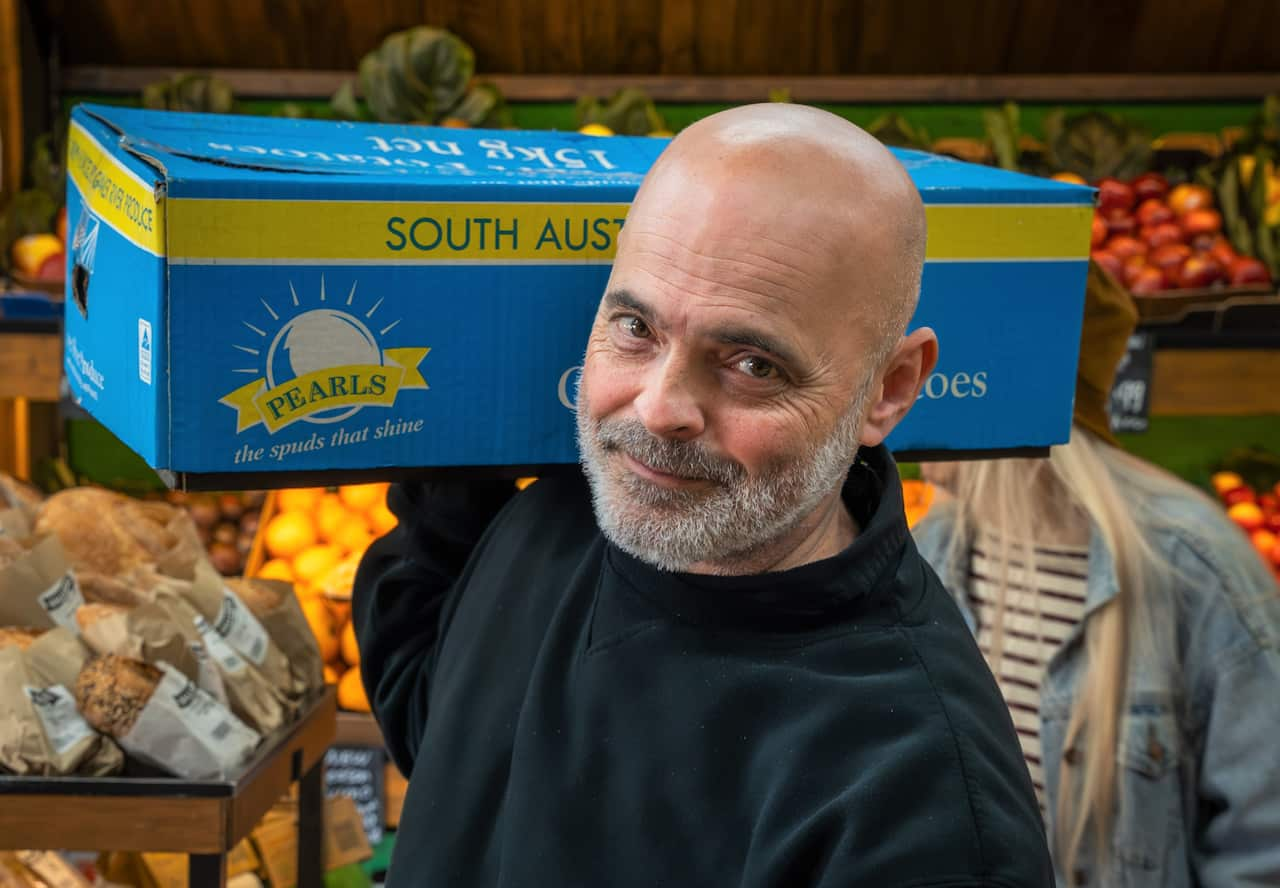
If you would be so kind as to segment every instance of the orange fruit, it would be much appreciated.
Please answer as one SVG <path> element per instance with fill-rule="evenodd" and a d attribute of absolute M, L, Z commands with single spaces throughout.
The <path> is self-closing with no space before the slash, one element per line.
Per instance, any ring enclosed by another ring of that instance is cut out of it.
<path fill-rule="evenodd" d="M 301 511 L 308 512 L 315 508 L 324 494 L 324 488 L 310 488 L 280 489 L 276 495 L 276 506 L 279 511 Z"/>
<path fill-rule="evenodd" d="M 265 541 L 268 552 L 274 558 L 291 558 L 316 543 L 316 531 L 312 519 L 306 512 L 296 511 L 283 511 L 272 518 L 267 524 Z"/>
<path fill-rule="evenodd" d="M 335 626 L 343 626 L 350 622 L 351 604 L 350 600 L 335 599 L 326 597 L 322 599 L 330 611 L 331 617 Z"/>
<path fill-rule="evenodd" d="M 388 485 L 384 483 L 371 483 L 358 485 L 348 485 L 339 488 L 339 495 L 342 501 L 349 509 L 359 512 L 365 512 L 369 510 L 377 503 L 384 502 Z"/>
<path fill-rule="evenodd" d="M 280 558 L 273 558 L 262 565 L 256 575 L 261 578 L 293 582 L 295 578 L 292 567 L 287 560 Z"/>
<path fill-rule="evenodd" d="M 297 581 L 307 583 L 313 583 L 323 577 L 339 563 L 342 557 L 342 551 L 336 546 L 325 544 L 317 544 L 304 549 L 293 558 L 293 569 Z"/>
<path fill-rule="evenodd" d="M 318 533 L 321 539 L 327 542 L 333 542 L 335 532 L 348 516 L 349 512 L 337 494 L 331 493 L 325 493 L 317 502 L 313 512 Z"/>
<path fill-rule="evenodd" d="M 536 477 L 524 477 L 516 479 L 515 483 L 516 489 L 523 491 L 538 480 Z"/>
<path fill-rule="evenodd" d="M 336 658 L 340 653 L 340 640 L 328 609 L 322 600 L 314 597 L 300 601 L 300 606 L 311 630 L 317 641 L 322 659 L 327 662 Z"/>
<path fill-rule="evenodd" d="M 324 680 L 325 684 L 338 684 L 342 675 L 342 671 L 329 664 L 325 664 L 323 668 Z"/>
<path fill-rule="evenodd" d="M 376 536 L 381 536 L 388 533 L 398 525 L 398 518 L 387 507 L 384 503 L 378 503 L 368 513 L 369 522 Z"/>
<path fill-rule="evenodd" d="M 360 655 L 353 623 L 349 620 L 344 626 L 340 635 L 340 646 L 343 659 L 349 666 L 358 666 L 360 661 Z"/>
<path fill-rule="evenodd" d="M 372 542 L 375 536 L 370 531 L 368 521 L 361 515 L 347 513 L 330 541 L 349 554 L 362 554 Z"/>
<path fill-rule="evenodd" d="M 362 712 L 371 712 L 371 707 L 363 686 L 359 666 L 353 666 L 344 672 L 338 684 L 337 694 L 339 706 L 347 710 Z"/>

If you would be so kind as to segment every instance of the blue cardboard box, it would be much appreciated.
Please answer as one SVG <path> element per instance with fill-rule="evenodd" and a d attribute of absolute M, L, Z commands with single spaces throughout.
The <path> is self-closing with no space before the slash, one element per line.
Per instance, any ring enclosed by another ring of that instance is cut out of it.
<path fill-rule="evenodd" d="M 370 477 L 426 467 L 531 468 L 576 462 L 572 407 L 577 369 L 630 199 L 667 140 L 537 132 L 461 130 L 174 113 L 85 105 L 73 112 L 68 151 L 68 211 L 73 231 L 66 306 L 66 371 L 74 398 L 172 482 L 196 486 L 293 482 L 301 476 Z M 932 325 L 941 340 L 941 360 L 916 407 L 889 441 L 896 451 L 914 455 L 1039 449 L 1068 439 L 1092 210 L 1091 190 L 912 152 L 898 152 L 927 203 L 929 240 L 921 303 L 912 325 Z"/>

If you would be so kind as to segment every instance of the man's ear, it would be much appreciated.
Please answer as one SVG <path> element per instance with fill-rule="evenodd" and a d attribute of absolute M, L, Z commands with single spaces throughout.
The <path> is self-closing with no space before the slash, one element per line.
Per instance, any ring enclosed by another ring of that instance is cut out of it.
<path fill-rule="evenodd" d="M 937 336 L 928 327 L 915 330 L 898 344 L 883 368 L 883 376 L 878 389 L 879 397 L 868 406 L 859 442 L 866 446 L 877 446 L 883 442 L 914 404 L 925 382 L 937 363 L 938 351 Z"/>

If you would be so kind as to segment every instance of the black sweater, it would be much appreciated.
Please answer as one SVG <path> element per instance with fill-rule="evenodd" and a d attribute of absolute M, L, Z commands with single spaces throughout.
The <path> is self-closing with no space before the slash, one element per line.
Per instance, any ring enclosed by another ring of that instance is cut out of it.
<path fill-rule="evenodd" d="M 1053 881 L 1039 812 L 1007 708 L 961 616 L 910 540 L 903 509 L 893 461 L 879 448 L 851 471 L 843 496 L 862 532 L 836 557 L 784 572 L 751 577 L 711 577 L 660 572 L 608 545 L 597 528 L 584 479 L 544 479 L 507 501 L 510 484 L 420 484 L 393 486 L 389 500 L 402 524 L 369 551 L 358 574 L 353 610 L 369 695 L 396 764 L 411 778 L 390 873 L 391 885 L 463 888 L 478 886 L 753 886 L 1049 886 Z"/>

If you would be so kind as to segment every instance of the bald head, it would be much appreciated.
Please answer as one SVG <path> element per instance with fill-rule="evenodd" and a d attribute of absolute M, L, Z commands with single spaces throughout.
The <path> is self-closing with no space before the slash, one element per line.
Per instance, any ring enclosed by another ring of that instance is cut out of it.
<path fill-rule="evenodd" d="M 883 347 L 876 350 L 883 357 L 902 334 L 916 307 L 926 238 L 924 211 L 920 196 L 903 167 L 881 143 L 845 119 L 813 107 L 772 102 L 735 108 L 708 117 L 683 130 L 654 165 L 634 201 L 627 228 L 638 229 L 650 219 L 666 224 L 678 221 L 683 232 L 735 229 L 744 248 L 752 235 L 773 243 L 788 253 L 805 280 L 805 291 L 812 296 L 819 282 L 830 293 L 812 306 L 822 312 L 855 312 L 865 320 L 872 320 Z"/>

